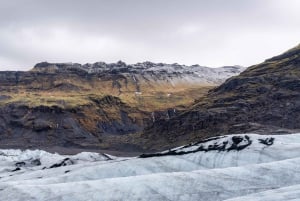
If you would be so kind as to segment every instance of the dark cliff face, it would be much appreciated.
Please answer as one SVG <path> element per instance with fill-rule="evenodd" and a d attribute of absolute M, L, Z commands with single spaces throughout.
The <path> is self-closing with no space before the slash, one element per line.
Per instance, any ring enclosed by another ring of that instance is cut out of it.
<path fill-rule="evenodd" d="M 144 136 L 149 139 L 161 139 L 165 144 L 169 144 L 186 142 L 201 138 L 223 134 L 251 132 L 270 133 L 278 133 L 291 132 L 300 129 L 300 45 L 280 55 L 272 58 L 260 64 L 250 67 L 238 76 L 231 78 L 218 87 L 210 91 L 207 96 L 199 100 L 189 109 L 169 120 L 161 120 L 152 125 L 145 130 Z"/>
<path fill-rule="evenodd" d="M 133 133 L 140 132 L 144 126 L 151 123 L 150 114 L 131 107 L 122 102 L 119 98 L 111 96 L 105 96 L 100 98 L 96 97 L 89 97 L 94 104 L 81 106 L 70 108 L 64 108 L 57 106 L 36 106 L 32 107 L 19 103 L 13 103 L 0 107 L 0 120 L 1 118 L 0 129 L 1 137 L 0 139 L 2 148 L 43 148 L 57 146 L 64 147 L 87 148 L 93 149 L 106 148 L 107 144 L 104 147 L 103 143 L 110 143 L 105 141 L 106 137 L 113 135 L 121 136 Z M 119 146 L 124 142 L 120 141 Z M 111 148 L 113 149 L 113 144 Z"/>

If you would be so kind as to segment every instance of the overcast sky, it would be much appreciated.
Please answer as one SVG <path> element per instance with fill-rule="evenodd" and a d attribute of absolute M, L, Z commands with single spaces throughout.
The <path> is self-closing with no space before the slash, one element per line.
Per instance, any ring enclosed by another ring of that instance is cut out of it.
<path fill-rule="evenodd" d="M 98 61 L 113 62 L 120 60 L 130 63 L 146 61 L 188 64 L 198 64 L 214 67 L 228 65 L 240 65 L 247 66 L 261 62 L 266 59 L 282 52 L 300 43 L 300 0 L 294 0 L 142 0 L 0 0 L 0 70 L 23 70 L 30 69 L 35 63 L 43 61 L 54 62 L 68 62 L 91 63 Z"/>

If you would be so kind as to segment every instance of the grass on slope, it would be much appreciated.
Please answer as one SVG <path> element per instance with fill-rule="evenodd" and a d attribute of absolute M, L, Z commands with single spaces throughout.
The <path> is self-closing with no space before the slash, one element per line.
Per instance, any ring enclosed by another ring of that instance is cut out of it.
<path fill-rule="evenodd" d="M 194 100 L 203 96 L 207 93 L 208 90 L 213 87 L 207 86 L 199 87 L 186 89 L 170 90 L 166 90 L 164 91 L 159 89 L 155 91 L 149 91 L 137 93 L 133 91 L 125 91 L 118 95 L 114 94 L 116 96 L 120 98 L 122 102 L 127 104 L 132 107 L 136 107 L 144 111 L 148 111 L 161 110 L 176 107 L 182 105 L 187 105 L 192 104 Z M 0 98 L 0 105 L 4 106 L 2 105 L 13 103 L 19 103 L 31 107 L 42 106 L 40 105 L 49 106 L 58 106 L 62 108 L 74 108 L 87 105 L 91 105 L 95 103 L 89 98 L 95 96 L 99 98 L 103 97 L 109 94 L 99 90 L 79 91 L 81 92 L 72 91 L 68 92 L 62 91 L 41 91 L 29 92 L 24 90 L 20 90 L 17 92 L 8 92 L 1 94 L 10 97 L 2 100 Z"/>

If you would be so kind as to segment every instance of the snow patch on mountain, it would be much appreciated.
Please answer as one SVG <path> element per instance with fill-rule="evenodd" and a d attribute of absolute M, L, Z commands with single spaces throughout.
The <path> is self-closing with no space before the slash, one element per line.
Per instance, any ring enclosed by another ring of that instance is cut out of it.
<path fill-rule="evenodd" d="M 172 64 L 145 62 L 133 64 L 127 64 L 121 61 L 116 63 L 112 63 L 98 62 L 91 64 L 90 63 L 82 65 L 77 63 L 50 63 L 44 62 L 36 64 L 33 70 L 42 71 L 53 71 L 57 72 L 78 69 L 82 71 L 86 72 L 90 74 L 116 74 L 123 75 L 127 77 L 132 77 L 134 80 L 134 82 L 141 81 L 172 82 L 174 86 L 178 84 L 190 83 L 201 84 L 218 85 L 222 83 L 227 79 L 233 76 L 237 75 L 246 69 L 245 67 L 237 66 L 227 66 L 216 68 L 211 68 L 203 66 L 198 65 L 194 65 L 190 66 L 182 65 L 176 63 Z"/>

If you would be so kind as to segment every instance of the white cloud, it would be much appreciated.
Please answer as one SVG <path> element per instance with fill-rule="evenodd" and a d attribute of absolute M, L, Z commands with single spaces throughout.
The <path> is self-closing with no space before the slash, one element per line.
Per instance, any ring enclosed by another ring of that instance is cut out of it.
<path fill-rule="evenodd" d="M 62 27 L 25 27 L 18 31 L 10 30 L 2 31 L 0 35 L 1 39 L 9 42 L 9 47 L 14 53 L 14 55 L 19 55 L 19 58 L 16 58 L 16 62 L 19 59 L 26 61 L 27 60 L 36 60 L 36 62 L 43 60 L 54 62 L 65 62 L 69 61 L 86 62 L 93 62 L 102 59 L 108 61 L 114 60 L 116 55 L 119 55 L 129 45 L 121 40 L 110 36 L 100 35 L 94 35 Z M 0 60 L 7 65 L 13 66 L 14 62 L 4 62 Z M 20 65 L 19 61 L 14 63 Z"/>
<path fill-rule="evenodd" d="M 179 34 L 185 36 L 192 35 L 200 32 L 201 31 L 201 27 L 199 25 L 193 24 L 186 24 L 184 25 L 180 27 L 179 26 L 178 33 Z"/>

